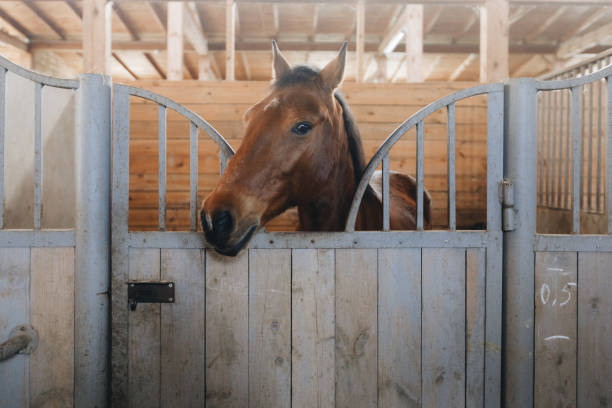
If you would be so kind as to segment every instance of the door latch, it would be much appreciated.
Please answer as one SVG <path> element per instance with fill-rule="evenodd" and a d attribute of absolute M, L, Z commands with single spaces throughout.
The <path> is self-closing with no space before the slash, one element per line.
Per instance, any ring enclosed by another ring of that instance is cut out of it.
<path fill-rule="evenodd" d="M 175 286 L 174 282 L 166 281 L 130 281 L 128 284 L 128 303 L 131 310 L 134 311 L 138 303 L 175 303 Z"/>

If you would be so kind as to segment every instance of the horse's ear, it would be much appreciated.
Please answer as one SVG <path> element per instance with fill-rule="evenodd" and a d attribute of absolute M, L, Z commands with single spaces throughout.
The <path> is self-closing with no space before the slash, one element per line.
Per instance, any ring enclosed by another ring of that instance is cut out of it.
<path fill-rule="evenodd" d="M 345 41 L 342 46 L 337 57 L 328 63 L 323 69 L 320 73 L 324 83 L 330 90 L 334 90 L 339 86 L 342 81 L 345 67 L 347 44 L 349 44 Z"/>
<path fill-rule="evenodd" d="M 275 40 L 272 41 L 273 51 L 273 65 L 274 77 L 277 79 L 281 77 L 284 73 L 290 70 L 290 66 L 278 48 L 277 44 Z"/>

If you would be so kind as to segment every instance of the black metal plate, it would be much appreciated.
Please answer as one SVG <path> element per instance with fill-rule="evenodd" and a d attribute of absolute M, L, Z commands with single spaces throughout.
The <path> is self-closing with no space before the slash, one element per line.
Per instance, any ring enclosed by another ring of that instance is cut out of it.
<path fill-rule="evenodd" d="M 133 281 L 128 283 L 128 300 L 131 310 L 135 310 L 138 303 L 174 303 L 175 299 L 175 287 L 174 282 L 166 281 Z"/>

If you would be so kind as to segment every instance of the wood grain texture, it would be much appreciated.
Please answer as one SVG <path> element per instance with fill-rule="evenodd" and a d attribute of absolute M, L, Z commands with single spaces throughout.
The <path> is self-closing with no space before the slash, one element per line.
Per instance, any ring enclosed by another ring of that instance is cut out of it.
<path fill-rule="evenodd" d="M 336 255 L 336 405 L 342 407 L 375 407 L 377 403 L 377 317 L 377 249 L 337 249 Z"/>
<path fill-rule="evenodd" d="M 484 407 L 484 389 L 485 349 L 485 287 L 486 273 L 485 269 L 486 253 L 484 249 L 478 248 L 466 249 L 466 344 L 466 407 Z"/>
<path fill-rule="evenodd" d="M 461 407 L 465 406 L 465 260 L 465 250 L 456 248 L 428 248 L 422 250 L 422 297 L 423 301 L 422 324 L 422 406 Z"/>
<path fill-rule="evenodd" d="M 244 251 L 235 258 L 226 257 L 207 250 L 206 257 L 206 405 L 214 407 L 235 407 L 248 406 L 248 320 L 249 316 L 248 305 L 248 252 Z"/>
<path fill-rule="evenodd" d="M 378 407 L 420 407 L 421 401 L 421 249 L 417 248 L 411 249 L 378 249 Z"/>
<path fill-rule="evenodd" d="M 249 251 L 249 407 L 290 407 L 291 401 L 291 249 L 258 250 L 253 249 Z"/>
<path fill-rule="evenodd" d="M 335 288 L 335 250 L 321 249 L 292 249 L 292 256 L 292 407 L 335 407 L 335 326 L 334 302 Z"/>
<path fill-rule="evenodd" d="M 31 248 L 30 307 L 31 324 L 38 331 L 39 343 L 37 348 L 30 357 L 30 389 L 31 407 L 54 407 L 61 408 L 73 406 L 74 382 L 74 319 L 75 315 L 74 302 L 74 281 L 75 271 L 74 248 Z"/>
<path fill-rule="evenodd" d="M 153 408 L 159 407 L 160 399 L 160 368 L 161 346 L 160 329 L 161 311 L 160 304 L 150 303 L 137 304 L 136 310 L 129 310 L 129 329 L 128 340 L 129 354 L 128 377 L 128 406 L 135 408 L 145 406 Z M 160 280 L 160 249 L 131 249 L 129 257 L 129 281 Z"/>
<path fill-rule="evenodd" d="M 577 301 L 577 252 L 536 252 L 535 263 L 535 368 L 534 407 L 572 407 L 576 406 Z"/>
<path fill-rule="evenodd" d="M 612 315 L 612 276 L 610 266 L 612 262 L 612 253 L 592 252 L 583 252 L 578 255 L 578 389 L 578 407 L 604 407 L 612 405 L 612 389 L 611 385 L 612 371 L 612 327 L 609 320 Z"/>
<path fill-rule="evenodd" d="M 12 329 L 18 325 L 30 322 L 29 309 L 30 259 L 30 248 L 0 248 L 0 342 L 6 341 Z M 25 407 L 29 405 L 29 357 L 24 355 L 18 355 L 0 363 L 0 407 Z"/>
<path fill-rule="evenodd" d="M 161 249 L 161 279 L 175 281 L 175 303 L 161 305 L 161 390 L 160 405 L 166 407 L 203 406 L 205 402 L 205 298 L 205 250 Z"/>

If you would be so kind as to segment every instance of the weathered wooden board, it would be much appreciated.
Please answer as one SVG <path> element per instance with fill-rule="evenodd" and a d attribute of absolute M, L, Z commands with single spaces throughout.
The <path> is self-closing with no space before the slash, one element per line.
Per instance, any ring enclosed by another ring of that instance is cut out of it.
<path fill-rule="evenodd" d="M 465 308 L 466 314 L 466 386 L 466 407 L 484 407 L 484 394 L 485 344 L 485 309 L 486 253 L 484 248 L 472 248 L 466 250 L 466 304 Z"/>
<path fill-rule="evenodd" d="M 145 406 L 153 408 L 159 407 L 160 393 L 160 368 L 161 346 L 160 328 L 161 316 L 160 304 L 149 303 L 137 304 L 136 310 L 129 312 L 129 331 L 128 340 L 129 354 L 128 377 L 129 400 L 128 405 L 135 408 Z M 160 249 L 131 249 L 129 257 L 129 281 L 160 280 Z"/>
<path fill-rule="evenodd" d="M 336 405 L 342 407 L 375 407 L 377 402 L 377 249 L 336 249 L 336 354 L 335 360 L 336 368 Z"/>
<path fill-rule="evenodd" d="M 534 407 L 576 407 L 576 361 L 577 329 L 577 252 L 536 252 L 535 264 L 535 368 Z"/>
<path fill-rule="evenodd" d="M 161 388 L 160 405 L 164 407 L 171 406 L 203 406 L 205 402 L 205 385 L 204 381 L 205 363 L 205 250 L 193 249 L 161 249 L 161 279 L 175 282 L 175 303 L 161 304 Z"/>
<path fill-rule="evenodd" d="M 30 323 L 29 309 L 30 259 L 30 248 L 0 248 L 0 342 L 6 341 L 12 329 L 18 325 Z M 10 408 L 24 407 L 29 406 L 29 357 L 24 355 L 18 355 L 8 360 L 0 363 L 0 406 Z"/>
<path fill-rule="evenodd" d="M 30 296 L 30 324 L 37 330 L 39 338 L 38 348 L 30 355 L 30 390 L 31 406 L 61 408 L 73 406 L 74 384 L 74 279 L 75 275 L 74 248 L 31 248 Z"/>
<path fill-rule="evenodd" d="M 248 329 L 249 325 L 248 296 L 248 250 L 234 258 L 230 258 L 219 255 L 212 251 L 207 251 L 206 256 L 206 405 L 216 407 L 237 407 L 248 406 Z"/>
<path fill-rule="evenodd" d="M 292 255 L 292 407 L 335 407 L 335 305 L 334 301 L 335 287 L 335 258 L 334 250 L 320 249 L 293 249 Z"/>
<path fill-rule="evenodd" d="M 421 249 L 417 248 L 411 249 L 378 249 L 378 407 L 421 407 Z"/>
<path fill-rule="evenodd" d="M 289 407 L 291 403 L 291 249 L 286 249 L 250 249 L 249 254 L 249 407 Z"/>
<path fill-rule="evenodd" d="M 592 252 L 583 252 L 578 254 L 578 371 L 578 399 L 577 403 L 579 407 L 602 407 L 609 406 L 612 402 L 612 327 L 610 323 L 612 314 L 612 271 L 610 267 L 612 263 L 612 253 Z"/>
<path fill-rule="evenodd" d="M 422 400 L 423 406 L 460 407 L 465 406 L 465 305 L 465 250 L 454 248 L 428 248 L 422 250 Z"/>

